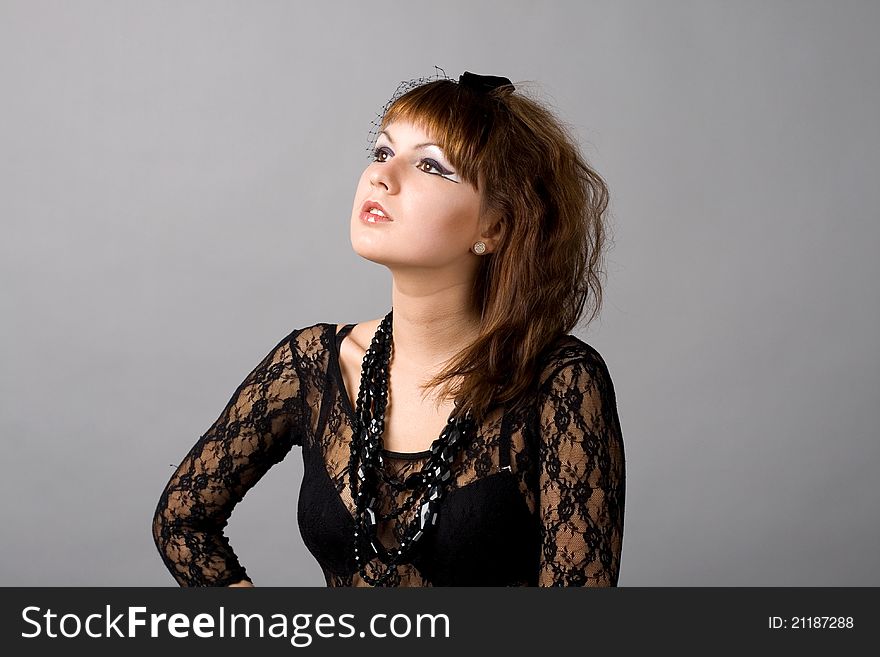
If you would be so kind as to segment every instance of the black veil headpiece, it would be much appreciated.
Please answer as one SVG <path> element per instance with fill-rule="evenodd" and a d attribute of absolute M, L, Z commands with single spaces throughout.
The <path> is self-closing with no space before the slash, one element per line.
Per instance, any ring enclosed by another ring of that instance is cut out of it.
<path fill-rule="evenodd" d="M 435 66 L 435 73 L 430 76 L 414 78 L 409 80 L 401 81 L 394 93 L 371 123 L 367 147 L 368 156 L 372 157 L 377 137 L 385 114 L 392 104 L 403 95 L 415 88 L 437 80 L 452 80 L 442 68 Z M 486 94 L 497 88 L 505 86 L 515 87 L 508 77 L 476 74 L 466 71 L 458 78 L 458 84 L 473 90 L 478 93 Z"/>

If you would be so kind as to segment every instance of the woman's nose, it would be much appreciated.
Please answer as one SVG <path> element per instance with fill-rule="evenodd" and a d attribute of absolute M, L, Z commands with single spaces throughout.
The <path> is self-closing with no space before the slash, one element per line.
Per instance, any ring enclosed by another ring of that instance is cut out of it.
<path fill-rule="evenodd" d="M 388 186 L 384 179 L 384 177 L 378 170 L 373 172 L 370 176 L 370 182 L 373 187 L 384 186 L 387 191 Z"/>
<path fill-rule="evenodd" d="M 369 177 L 370 182 L 373 187 L 383 186 L 388 193 L 395 193 L 397 186 L 396 178 L 388 163 L 384 163 L 380 166 L 376 166 Z"/>

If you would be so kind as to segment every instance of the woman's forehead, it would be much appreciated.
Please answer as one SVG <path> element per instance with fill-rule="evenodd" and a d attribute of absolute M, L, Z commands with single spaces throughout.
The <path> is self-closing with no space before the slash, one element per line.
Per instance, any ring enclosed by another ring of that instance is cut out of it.
<path fill-rule="evenodd" d="M 425 138 L 433 141 L 432 136 L 424 123 L 403 118 L 399 118 L 385 124 L 379 134 L 384 134 L 392 140 L 402 137 L 407 139 L 420 138 Z"/>

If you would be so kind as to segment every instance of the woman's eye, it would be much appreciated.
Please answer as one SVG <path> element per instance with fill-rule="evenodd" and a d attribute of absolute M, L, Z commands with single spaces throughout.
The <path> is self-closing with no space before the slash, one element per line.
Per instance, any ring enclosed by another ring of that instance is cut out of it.
<path fill-rule="evenodd" d="M 450 172 L 444 168 L 434 161 L 429 159 L 423 159 L 419 164 L 420 168 L 423 165 L 429 169 L 433 169 L 437 173 L 433 175 L 447 175 L 452 172 Z M 433 173 L 428 170 L 423 168 L 422 170 L 428 173 Z"/>
<path fill-rule="evenodd" d="M 377 147 L 373 152 L 373 157 L 374 161 L 382 162 L 387 161 L 384 159 L 380 159 L 383 155 L 388 156 L 388 149 L 384 147 Z"/>

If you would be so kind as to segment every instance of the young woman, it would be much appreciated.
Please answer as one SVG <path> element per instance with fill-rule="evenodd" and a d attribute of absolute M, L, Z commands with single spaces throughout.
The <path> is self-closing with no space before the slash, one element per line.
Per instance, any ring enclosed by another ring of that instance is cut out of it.
<path fill-rule="evenodd" d="M 622 545 L 625 489 L 624 448 L 612 381 L 602 356 L 570 332 L 590 301 L 594 318 L 601 304 L 600 268 L 606 231 L 607 186 L 583 160 L 572 138 L 547 108 L 519 92 L 507 78 L 465 73 L 457 81 L 443 77 L 400 89 L 383 110 L 372 158 L 355 191 L 349 235 L 358 255 L 387 267 L 392 274 L 391 309 L 385 317 L 346 325 L 320 323 L 296 329 L 282 339 L 241 383 L 216 421 L 189 451 L 162 492 L 152 524 L 156 544 L 168 569 L 181 586 L 253 586 L 222 531 L 234 507 L 258 480 L 296 445 L 302 448 L 304 467 L 297 516 L 302 538 L 322 569 L 328 586 L 617 586 Z"/>

